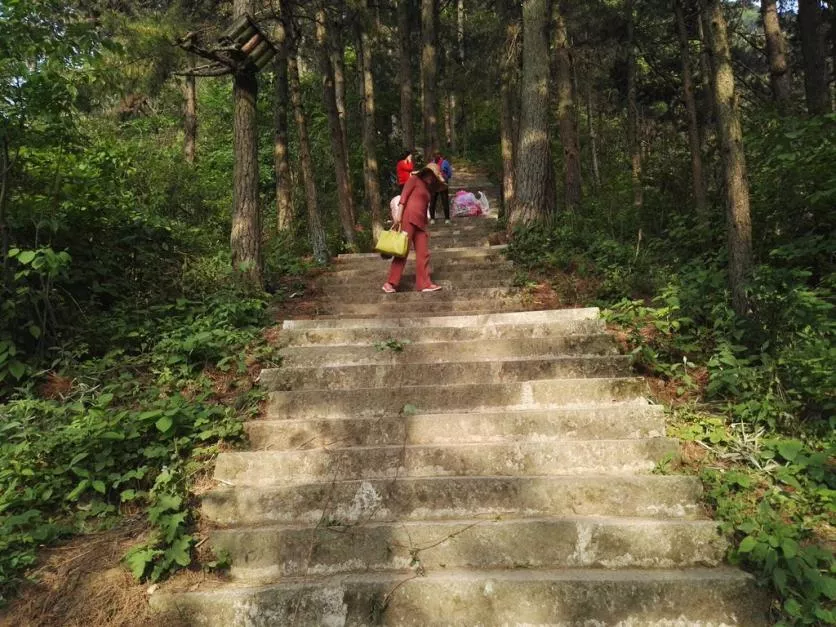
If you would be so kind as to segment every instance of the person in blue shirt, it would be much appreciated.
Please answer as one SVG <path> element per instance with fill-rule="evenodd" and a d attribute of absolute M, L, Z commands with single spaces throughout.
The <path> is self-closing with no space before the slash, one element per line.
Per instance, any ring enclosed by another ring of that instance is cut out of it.
<path fill-rule="evenodd" d="M 440 199 L 444 211 L 445 219 L 445 224 L 450 224 L 450 213 L 449 190 L 445 185 L 443 190 L 434 194 L 429 208 L 430 214 L 431 224 L 435 224 L 436 203 Z M 445 180 L 448 184 L 453 175 L 453 170 L 449 161 L 439 151 L 435 152 L 433 161 L 437 164 Z"/>

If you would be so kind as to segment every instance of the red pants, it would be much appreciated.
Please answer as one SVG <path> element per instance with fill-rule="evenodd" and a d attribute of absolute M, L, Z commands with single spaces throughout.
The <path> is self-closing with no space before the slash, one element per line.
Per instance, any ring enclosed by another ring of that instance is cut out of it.
<path fill-rule="evenodd" d="M 410 223 L 403 223 L 402 228 L 408 236 L 411 248 L 415 249 L 416 261 L 416 290 L 420 291 L 429 287 L 432 283 L 430 276 L 429 236 L 427 232 Z M 395 257 L 392 262 L 387 282 L 397 289 L 400 281 L 408 258 L 399 258 Z"/>

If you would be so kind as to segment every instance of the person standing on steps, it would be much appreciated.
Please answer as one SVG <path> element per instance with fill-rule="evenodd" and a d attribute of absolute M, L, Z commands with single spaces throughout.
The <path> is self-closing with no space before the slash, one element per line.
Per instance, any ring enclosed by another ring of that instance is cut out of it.
<path fill-rule="evenodd" d="M 438 192 L 433 196 L 430 207 L 430 223 L 435 224 L 436 204 L 440 197 L 445 216 L 445 224 L 450 224 L 450 212 L 449 191 L 446 185 L 443 191 Z M 437 151 L 434 156 L 434 163 L 439 167 L 443 177 L 448 184 L 451 179 L 453 174 L 452 166 L 447 158 Z"/>
<path fill-rule="evenodd" d="M 414 249 L 416 257 L 416 290 L 422 292 L 432 292 L 443 289 L 432 282 L 430 275 L 429 235 L 427 231 L 427 208 L 434 194 L 446 188 L 446 184 L 441 174 L 439 166 L 434 163 L 430 163 L 419 171 L 412 174 L 406 183 L 400 198 L 399 211 L 393 226 L 394 229 L 402 228 L 409 238 L 410 247 Z M 387 281 L 381 288 L 387 293 L 396 293 L 408 258 L 393 258 Z"/>
<path fill-rule="evenodd" d="M 408 180 L 413 170 L 414 162 L 413 154 L 412 150 L 405 150 L 402 154 L 400 159 L 397 163 L 396 168 L 397 182 L 399 189 L 399 193 L 402 194 L 404 187 Z"/>

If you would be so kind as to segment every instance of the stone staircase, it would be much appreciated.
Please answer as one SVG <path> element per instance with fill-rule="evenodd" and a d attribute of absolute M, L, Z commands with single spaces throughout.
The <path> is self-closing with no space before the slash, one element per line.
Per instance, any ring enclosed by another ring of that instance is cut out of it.
<path fill-rule="evenodd" d="M 262 383 L 270 392 L 265 418 L 247 424 L 252 450 L 220 454 L 214 471 L 218 486 L 203 498 L 203 516 L 213 523 L 212 546 L 231 557 L 230 582 L 186 592 L 159 591 L 151 597 L 156 609 L 175 612 L 179 622 L 212 626 L 336 625 L 766 625 L 764 599 L 744 572 L 721 565 L 726 544 L 700 507 L 700 485 L 694 477 L 651 474 L 657 462 L 677 448 L 665 435 L 663 409 L 646 401 L 644 381 L 631 375 L 629 358 L 619 355 L 595 309 L 524 311 L 512 285 L 513 269 L 498 250 L 484 246 L 491 219 L 463 219 L 434 227 L 430 240 L 435 279 L 447 289 L 431 294 L 380 292 L 388 265 L 374 255 L 344 255 L 319 283 L 326 294 L 318 319 L 286 321 L 282 368 L 262 372 Z"/>

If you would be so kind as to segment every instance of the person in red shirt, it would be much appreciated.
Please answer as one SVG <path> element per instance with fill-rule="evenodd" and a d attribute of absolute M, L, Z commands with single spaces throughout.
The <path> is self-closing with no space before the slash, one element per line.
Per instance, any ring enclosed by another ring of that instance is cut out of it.
<path fill-rule="evenodd" d="M 416 255 L 416 290 L 422 292 L 433 292 L 442 288 L 433 283 L 430 276 L 429 236 L 427 232 L 427 209 L 433 194 L 447 187 L 436 163 L 430 163 L 409 178 L 404 187 L 398 207 L 399 211 L 393 229 L 403 228 Z M 387 282 L 381 287 L 385 293 L 395 293 L 401 279 L 407 258 L 393 258 Z"/>
<path fill-rule="evenodd" d="M 401 158 L 397 163 L 396 169 L 397 179 L 397 183 L 400 189 L 400 193 L 403 193 L 404 186 L 409 179 L 413 169 L 414 163 L 413 155 L 411 150 L 405 150 Z"/>

